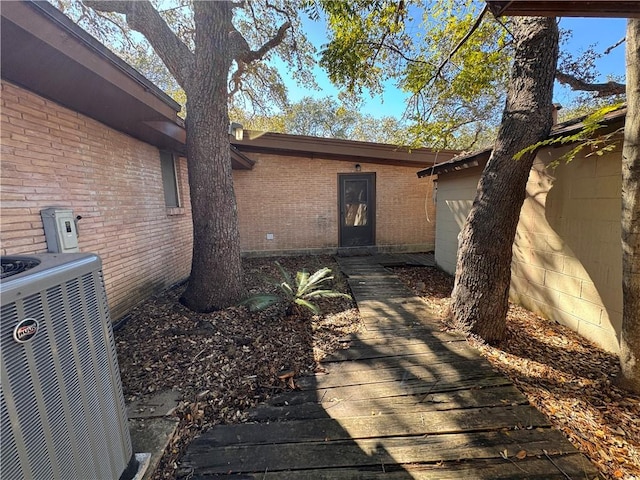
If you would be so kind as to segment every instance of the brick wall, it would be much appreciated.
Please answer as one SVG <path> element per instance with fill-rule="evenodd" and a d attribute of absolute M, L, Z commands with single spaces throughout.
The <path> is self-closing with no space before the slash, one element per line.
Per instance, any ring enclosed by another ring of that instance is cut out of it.
<path fill-rule="evenodd" d="M 252 171 L 234 170 L 234 183 L 238 204 L 242 252 L 258 252 L 335 251 L 338 245 L 338 173 L 355 173 L 355 162 L 254 153 L 248 155 L 257 162 Z M 361 163 L 362 172 L 376 172 L 376 244 L 385 249 L 401 251 L 427 251 L 434 249 L 435 216 L 431 183 L 417 178 L 416 167 L 403 167 Z M 273 234 L 273 240 L 267 240 L 267 234 Z"/>
<path fill-rule="evenodd" d="M 618 352 L 618 334 L 621 330 L 622 312 L 622 259 L 620 218 L 621 212 L 621 151 L 618 147 L 614 152 L 601 156 L 580 157 L 553 170 L 545 167 L 553 158 L 557 158 L 557 152 L 548 150 L 538 155 L 527 184 L 527 197 L 523 206 L 514 247 L 511 293 L 513 299 L 527 308 L 570 327 L 610 351 Z"/>
<path fill-rule="evenodd" d="M 43 208 L 55 206 L 73 208 L 74 214 L 83 216 L 79 223 L 79 247 L 82 252 L 94 252 L 102 258 L 106 286 L 113 319 L 119 318 L 130 308 L 151 294 L 188 276 L 191 257 L 191 222 L 186 160 L 181 158 L 177 161 L 178 178 L 182 208 L 169 210 L 165 207 L 158 149 L 112 129 L 2 80 L 1 142 L 2 150 L 1 200 L 1 254 L 25 254 L 46 252 L 47 248 L 40 213 Z"/>

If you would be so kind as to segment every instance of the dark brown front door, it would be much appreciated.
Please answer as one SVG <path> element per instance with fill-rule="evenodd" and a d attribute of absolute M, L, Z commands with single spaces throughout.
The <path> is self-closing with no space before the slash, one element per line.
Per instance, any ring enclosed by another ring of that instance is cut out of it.
<path fill-rule="evenodd" d="M 339 189 L 340 227 L 339 231 L 340 237 L 340 247 L 370 246 L 375 244 L 375 173 L 364 173 L 360 174 L 339 174 Z"/>

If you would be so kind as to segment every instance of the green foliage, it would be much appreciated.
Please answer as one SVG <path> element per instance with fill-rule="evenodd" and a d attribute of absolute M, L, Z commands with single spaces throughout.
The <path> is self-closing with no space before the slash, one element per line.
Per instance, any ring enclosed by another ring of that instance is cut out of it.
<path fill-rule="evenodd" d="M 582 121 L 582 128 L 576 133 L 568 135 L 563 135 L 546 139 L 529 146 L 517 153 L 514 157 L 515 160 L 520 160 L 525 154 L 533 152 L 542 147 L 549 146 L 574 145 L 569 151 L 550 164 L 550 168 L 555 168 L 562 162 L 570 162 L 582 151 L 586 148 L 592 149 L 586 156 L 596 155 L 600 156 L 612 151 L 616 148 L 616 143 L 614 137 L 620 134 L 622 130 L 617 130 L 598 136 L 597 131 L 603 127 L 602 122 L 606 114 L 619 109 L 624 105 L 621 102 L 616 104 L 602 107 L 585 117 Z"/>
<path fill-rule="evenodd" d="M 491 15 L 485 15 L 478 28 L 450 60 L 450 53 L 471 28 L 485 2 L 473 1 L 434 0 L 429 2 L 376 0 L 351 2 L 336 2 L 328 0 L 318 0 L 306 2 L 324 11 L 330 32 L 330 42 L 322 52 L 321 65 L 326 68 L 333 82 L 357 93 L 368 91 L 374 95 L 380 92 L 386 80 L 394 80 L 399 88 L 411 95 L 406 116 L 411 125 L 412 146 L 425 145 L 444 148 L 472 148 L 484 129 L 499 124 L 505 93 L 512 50 L 508 32 Z"/>
<path fill-rule="evenodd" d="M 261 311 L 273 305 L 281 303 L 287 304 L 290 309 L 296 309 L 301 306 L 315 314 L 320 314 L 319 307 L 310 300 L 321 298 L 351 298 L 349 295 L 325 288 L 325 283 L 332 280 L 331 269 L 324 267 L 311 274 L 304 270 L 297 272 L 294 278 L 279 262 L 275 262 L 281 274 L 281 279 L 269 281 L 277 287 L 280 293 L 276 294 L 265 293 L 254 295 L 242 301 L 240 305 L 248 307 L 250 311 Z"/>

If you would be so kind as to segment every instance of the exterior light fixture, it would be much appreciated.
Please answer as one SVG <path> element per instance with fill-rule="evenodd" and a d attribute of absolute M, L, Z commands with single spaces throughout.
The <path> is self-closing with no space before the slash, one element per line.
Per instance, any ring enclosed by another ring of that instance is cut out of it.
<path fill-rule="evenodd" d="M 243 140 L 243 126 L 240 124 L 235 122 L 231 122 L 229 125 L 229 129 L 228 134 L 234 136 L 235 140 L 239 141 Z"/>
<path fill-rule="evenodd" d="M 361 166 L 360 164 L 356 164 L 355 167 L 356 172 L 360 172 L 361 170 Z"/>

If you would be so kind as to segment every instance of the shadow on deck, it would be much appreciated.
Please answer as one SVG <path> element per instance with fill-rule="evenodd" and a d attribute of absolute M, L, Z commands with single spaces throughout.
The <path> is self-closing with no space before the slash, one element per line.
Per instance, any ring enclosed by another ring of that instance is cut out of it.
<path fill-rule="evenodd" d="M 571 445 L 560 432 L 552 429 L 546 417 L 536 410 L 505 376 L 495 371 L 462 337 L 441 331 L 437 323 L 430 319 L 425 304 L 411 293 L 383 264 L 396 264 L 396 259 L 372 256 L 339 258 L 340 267 L 346 275 L 364 321 L 365 329 L 343 341 L 350 347 L 324 359 L 321 372 L 297 380 L 301 390 L 276 396 L 253 412 L 252 423 L 214 427 L 193 442 L 182 459 L 181 472 L 193 480 L 219 478 L 266 479 L 439 479 L 568 479 L 592 479 L 598 476 L 595 467 Z"/>

